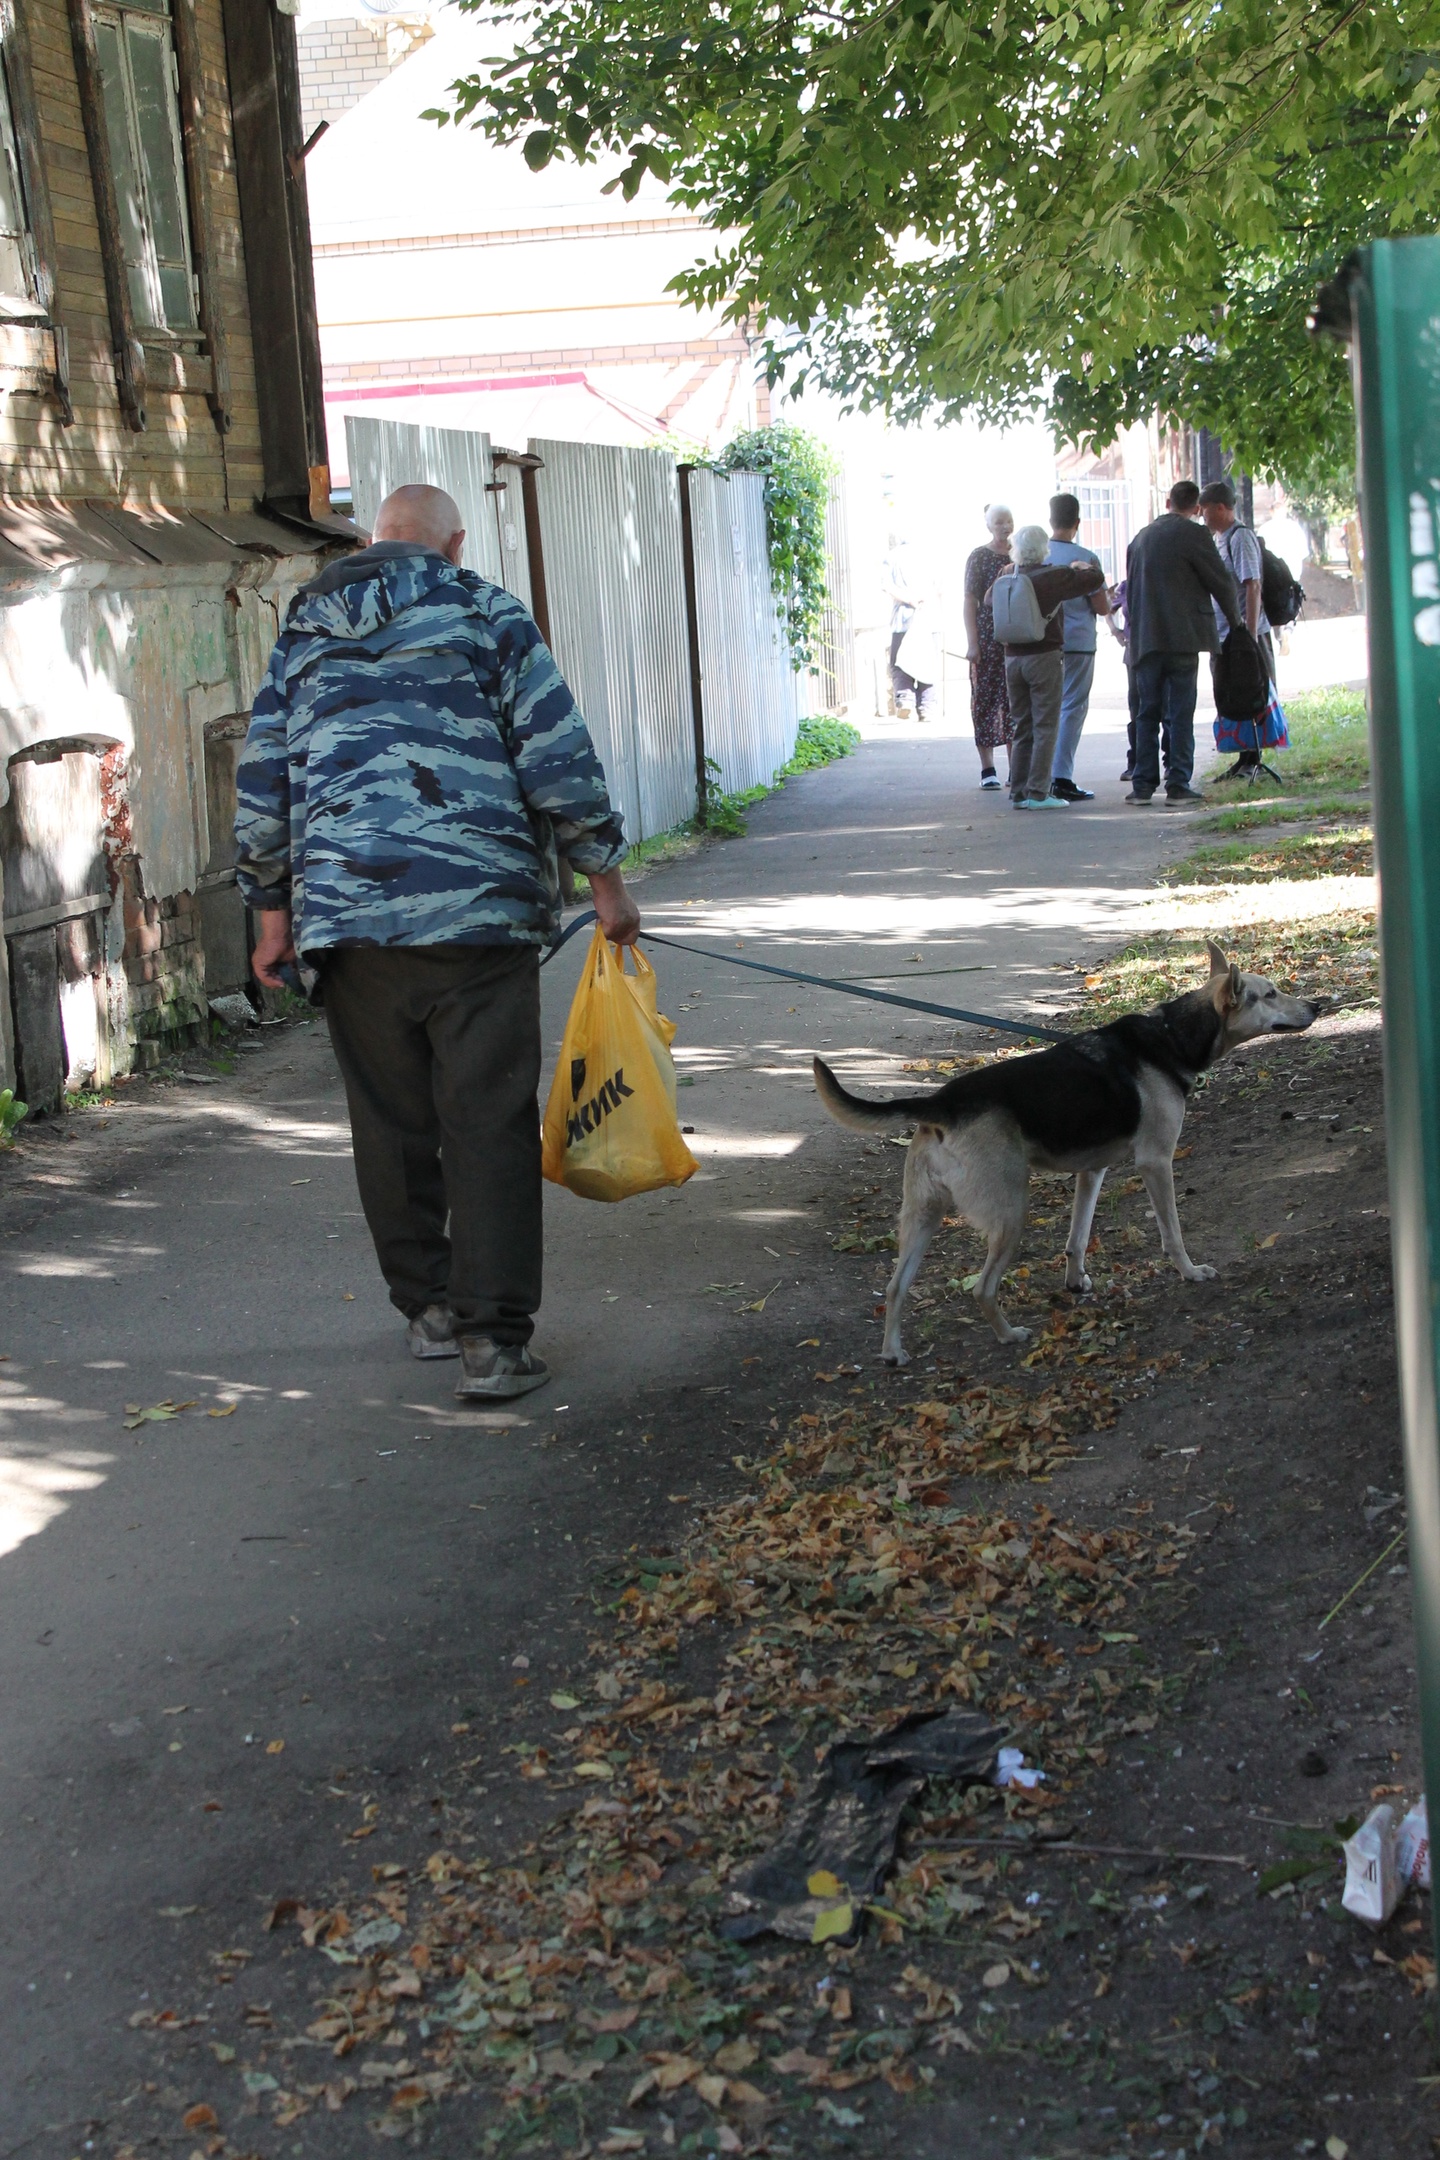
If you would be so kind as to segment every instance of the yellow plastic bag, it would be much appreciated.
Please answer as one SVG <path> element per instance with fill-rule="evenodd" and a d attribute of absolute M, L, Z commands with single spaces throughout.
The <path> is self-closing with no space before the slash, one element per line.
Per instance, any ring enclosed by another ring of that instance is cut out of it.
<path fill-rule="evenodd" d="M 688 1179 L 698 1167 L 680 1133 L 676 1109 L 675 1074 L 669 1048 L 675 1025 L 658 1012 L 655 973 L 638 949 L 632 948 L 636 974 L 626 974 L 621 948 L 612 949 L 597 926 L 571 1008 L 543 1123 L 542 1167 L 545 1177 L 593 1200 L 611 1201 Z"/>

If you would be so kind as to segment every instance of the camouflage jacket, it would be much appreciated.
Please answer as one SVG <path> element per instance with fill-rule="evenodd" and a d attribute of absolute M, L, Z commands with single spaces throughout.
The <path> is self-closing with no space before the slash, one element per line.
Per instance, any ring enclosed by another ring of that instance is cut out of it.
<path fill-rule="evenodd" d="M 586 725 L 529 612 L 512 595 L 424 548 L 384 541 L 331 565 L 296 594 L 255 704 L 238 772 L 237 877 L 250 908 L 292 907 L 296 948 L 304 954 L 342 945 L 544 944 L 558 924 L 557 848 L 582 872 L 607 870 L 622 860 L 626 842 Z"/>

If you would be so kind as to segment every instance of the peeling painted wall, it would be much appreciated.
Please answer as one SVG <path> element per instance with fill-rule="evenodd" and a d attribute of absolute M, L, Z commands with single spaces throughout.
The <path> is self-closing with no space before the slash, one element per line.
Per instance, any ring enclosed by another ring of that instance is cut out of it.
<path fill-rule="evenodd" d="M 106 1061 L 118 1072 L 178 1024 L 204 1021 L 204 970 L 199 911 L 191 904 L 218 838 L 209 831 L 205 757 L 206 728 L 249 712 L 292 593 L 320 567 L 321 555 L 239 556 L 229 562 L 144 567 L 89 561 L 0 587 L 0 807 L 10 799 L 9 760 L 44 745 L 90 745 L 103 757 L 106 845 L 113 896 L 102 925 Z M 0 938 L 0 1086 L 11 1084 L 17 1061 Z"/>
<path fill-rule="evenodd" d="M 82 564 L 0 594 L 0 801 L 6 792 L 5 765 L 15 753 L 43 742 L 72 739 L 119 746 L 126 754 L 135 851 L 144 866 L 146 892 L 161 897 L 192 888 L 209 854 L 203 779 L 204 722 L 249 710 L 289 597 L 318 568 L 318 556 L 138 570 L 118 565 Z"/>

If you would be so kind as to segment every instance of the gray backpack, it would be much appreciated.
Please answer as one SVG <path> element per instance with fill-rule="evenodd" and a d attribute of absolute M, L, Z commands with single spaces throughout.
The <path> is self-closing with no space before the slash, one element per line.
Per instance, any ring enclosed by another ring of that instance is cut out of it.
<path fill-rule="evenodd" d="M 1032 579 L 1016 569 L 1001 574 L 992 585 L 989 597 L 996 641 L 1003 645 L 1033 644 L 1041 641 L 1045 634 L 1047 618 L 1042 612 Z"/>

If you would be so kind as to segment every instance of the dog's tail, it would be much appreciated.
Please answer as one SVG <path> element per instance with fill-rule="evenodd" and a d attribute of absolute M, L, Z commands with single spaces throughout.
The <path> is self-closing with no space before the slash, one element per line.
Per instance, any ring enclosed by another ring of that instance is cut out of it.
<path fill-rule="evenodd" d="M 822 1103 L 836 1121 L 850 1128 L 864 1131 L 882 1127 L 893 1127 L 916 1122 L 919 1107 L 927 1098 L 923 1096 L 900 1097 L 871 1102 L 853 1095 L 842 1086 L 828 1066 L 817 1056 L 813 1061 L 815 1084 Z"/>

